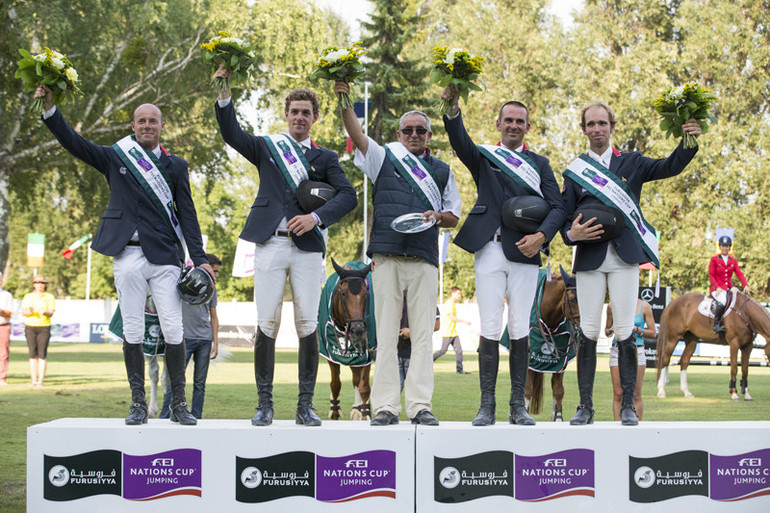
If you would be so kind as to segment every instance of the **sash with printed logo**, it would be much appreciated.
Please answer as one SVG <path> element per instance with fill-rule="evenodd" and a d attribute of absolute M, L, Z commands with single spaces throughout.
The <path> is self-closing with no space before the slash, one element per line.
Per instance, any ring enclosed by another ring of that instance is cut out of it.
<path fill-rule="evenodd" d="M 263 136 L 274 161 L 281 172 L 293 193 L 296 197 L 298 185 L 303 181 L 309 179 L 309 172 L 311 168 L 300 146 L 291 137 L 286 134 L 277 134 L 271 135 Z M 321 243 L 323 248 L 323 254 L 326 250 L 326 230 L 319 228 L 316 224 L 313 231 Z"/>
<path fill-rule="evenodd" d="M 542 199 L 543 195 L 540 187 L 541 181 L 539 170 L 534 162 L 527 156 L 522 153 L 501 146 L 484 144 L 477 146 L 481 154 L 494 166 L 498 168 L 507 176 L 530 193 L 532 195 L 539 195 Z"/>
<path fill-rule="evenodd" d="M 626 225 L 640 244 L 654 265 L 659 269 L 658 244 L 655 230 L 643 217 L 635 195 L 622 180 L 599 163 L 586 155 L 580 155 L 564 171 L 563 176 L 569 178 L 588 191 L 606 205 L 621 210 Z"/>
<path fill-rule="evenodd" d="M 136 142 L 135 135 L 125 137 L 114 144 L 113 148 L 121 160 L 132 174 L 149 197 L 173 235 L 180 262 L 184 263 L 186 259 L 185 254 L 185 244 L 179 221 L 175 215 L 172 183 L 163 165 L 154 154 L 145 150 Z"/>
<path fill-rule="evenodd" d="M 439 212 L 442 206 L 443 187 L 433 169 L 423 160 L 414 155 L 400 142 L 392 142 L 385 146 L 387 156 L 398 172 L 407 182 L 428 209 Z"/>

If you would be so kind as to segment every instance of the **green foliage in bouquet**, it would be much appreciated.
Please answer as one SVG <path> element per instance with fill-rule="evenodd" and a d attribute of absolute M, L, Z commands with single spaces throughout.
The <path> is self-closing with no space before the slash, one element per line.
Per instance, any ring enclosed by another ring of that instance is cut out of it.
<path fill-rule="evenodd" d="M 652 105 L 661 116 L 660 129 L 666 132 L 666 138 L 671 136 L 684 138 L 684 148 L 694 148 L 698 146 L 697 138 L 683 132 L 682 125 L 692 118 L 696 119 L 700 125 L 703 133 L 708 131 L 708 120 L 716 124 L 717 119 L 710 111 L 713 104 L 719 99 L 716 95 L 696 82 L 689 82 L 681 86 L 669 89 L 652 101 Z"/>
<path fill-rule="evenodd" d="M 364 72 L 363 64 L 360 57 L 366 53 L 359 41 L 342 49 L 333 45 L 325 48 L 318 56 L 316 67 L 309 77 L 314 80 L 321 79 L 335 81 L 343 81 L 353 84 L 357 78 L 361 76 Z M 352 108 L 352 103 L 348 95 L 344 93 L 340 93 L 338 97 L 340 108 L 347 109 Z"/>
<path fill-rule="evenodd" d="M 437 84 L 443 88 L 453 83 L 458 86 L 460 96 L 467 103 L 470 90 L 482 91 L 482 87 L 473 82 L 478 79 L 486 87 L 480 76 L 483 72 L 482 68 L 483 58 L 479 56 L 472 56 L 465 49 L 435 46 L 433 50 L 432 61 L 434 65 L 430 75 L 430 84 Z M 445 101 L 441 99 L 439 108 L 442 113 L 448 113 L 452 106 Z"/>
<path fill-rule="evenodd" d="M 47 86 L 52 90 L 54 104 L 60 104 L 65 103 L 68 97 L 78 94 L 83 94 L 80 88 L 81 83 L 76 70 L 65 55 L 46 47 L 43 53 L 34 55 L 23 49 L 18 50 L 22 58 L 18 63 L 18 67 L 14 76 L 21 79 L 26 90 L 33 91 L 41 84 Z M 36 113 L 42 113 L 44 109 L 44 98 L 35 98 L 30 106 L 30 110 Z"/>

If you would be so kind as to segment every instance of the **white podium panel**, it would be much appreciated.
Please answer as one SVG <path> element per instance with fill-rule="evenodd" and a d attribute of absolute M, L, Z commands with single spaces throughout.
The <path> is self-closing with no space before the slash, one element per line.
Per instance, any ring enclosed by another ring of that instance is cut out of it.
<path fill-rule="evenodd" d="M 27 433 L 27 510 L 37 512 L 119 511 L 123 512 L 182 511 L 186 513 L 219 511 L 236 512 L 267 508 L 272 512 L 325 511 L 409 512 L 414 510 L 415 428 L 407 423 L 385 428 L 374 428 L 363 422 L 325 422 L 319 427 L 296 426 L 293 421 L 276 421 L 270 427 L 252 427 L 249 420 L 201 420 L 197 426 L 179 426 L 167 420 L 151 420 L 144 426 L 125 426 L 123 419 L 61 419 L 29 427 Z"/>
<path fill-rule="evenodd" d="M 643 422 L 637 427 L 624 427 L 617 423 L 603 422 L 588 426 L 571 426 L 567 423 L 540 423 L 531 427 L 500 424 L 488 427 L 472 427 L 469 423 L 443 422 L 438 428 L 418 427 L 416 439 L 416 509 L 419 513 L 481 511 L 581 511 L 668 512 L 672 511 L 723 512 L 770 512 L 770 422 Z"/>

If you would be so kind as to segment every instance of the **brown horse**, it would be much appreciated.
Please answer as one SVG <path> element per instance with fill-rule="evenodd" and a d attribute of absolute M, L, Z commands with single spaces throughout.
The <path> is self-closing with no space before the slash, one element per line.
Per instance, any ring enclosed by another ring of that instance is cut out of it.
<path fill-rule="evenodd" d="M 545 340 L 553 340 L 553 335 L 564 323 L 565 319 L 569 320 L 570 346 L 575 343 L 580 321 L 579 308 L 577 303 L 575 278 L 562 269 L 560 275 L 554 275 L 551 280 L 545 281 L 540 308 L 539 328 Z M 528 403 L 530 413 L 539 414 L 542 406 L 544 373 L 535 371 L 530 368 L 528 372 L 525 393 L 525 398 Z M 562 403 L 564 395 L 564 388 L 563 383 L 564 371 L 551 373 L 551 385 L 553 396 L 553 402 L 551 420 L 560 422 L 563 420 L 562 411 Z M 569 346 L 563 350 L 569 352 Z"/>
<path fill-rule="evenodd" d="M 339 345 L 341 359 L 354 353 L 365 355 L 370 350 L 367 326 L 367 320 L 373 321 L 373 311 L 369 306 L 369 283 L 367 278 L 371 269 L 371 264 L 357 270 L 349 266 L 341 267 L 332 259 L 333 266 L 339 278 L 331 298 L 331 327 L 334 337 Z M 370 391 L 369 379 L 371 363 L 363 365 L 350 365 L 355 396 L 355 402 L 350 414 L 351 420 L 370 420 L 371 408 L 369 403 Z M 338 421 L 341 417 L 340 394 L 341 389 L 340 364 L 327 357 L 331 373 L 331 391 L 329 419 Z M 324 328 L 319 321 L 319 330 Z"/>
<path fill-rule="evenodd" d="M 770 341 L 770 316 L 760 304 L 743 293 L 735 291 L 736 297 L 733 309 L 723 320 L 726 330 L 722 337 L 713 332 L 713 319 L 698 313 L 698 305 L 704 300 L 704 295 L 697 293 L 684 294 L 671 302 L 662 313 L 657 345 L 658 397 L 665 398 L 665 386 L 668 376 L 668 366 L 675 347 L 680 339 L 685 341 L 685 347 L 680 360 L 680 387 L 685 396 L 690 398 L 694 397 L 688 389 L 686 371 L 698 341 L 730 346 L 731 374 L 729 389 L 732 400 L 739 400 L 736 389 L 737 363 L 737 353 L 741 351 L 742 369 L 741 391 L 745 400 L 753 400 L 749 394 L 747 380 L 749 365 L 749 357 L 753 347 L 753 341 L 757 332 Z M 770 361 L 770 343 L 765 344 L 765 355 Z"/>

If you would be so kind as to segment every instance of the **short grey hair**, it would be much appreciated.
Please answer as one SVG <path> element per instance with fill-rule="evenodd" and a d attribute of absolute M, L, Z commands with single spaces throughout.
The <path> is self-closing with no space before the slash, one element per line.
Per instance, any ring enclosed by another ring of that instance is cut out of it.
<path fill-rule="evenodd" d="M 412 110 L 405 113 L 400 117 L 399 124 L 399 131 L 403 126 L 405 118 L 411 115 L 418 115 L 422 116 L 425 120 L 427 127 L 428 131 L 431 131 L 431 123 L 430 119 L 427 114 L 422 111 L 418 110 Z"/>

